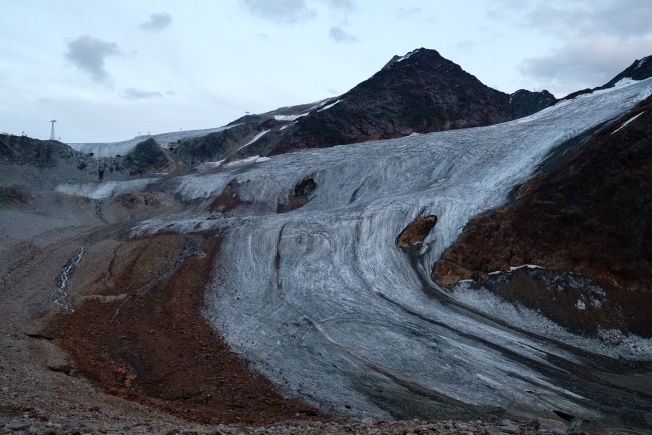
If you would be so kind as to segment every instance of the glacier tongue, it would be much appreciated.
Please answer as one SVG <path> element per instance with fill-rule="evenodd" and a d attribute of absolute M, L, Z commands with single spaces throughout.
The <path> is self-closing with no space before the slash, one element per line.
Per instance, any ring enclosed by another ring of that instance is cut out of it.
<path fill-rule="evenodd" d="M 199 222 L 202 228 L 222 228 L 225 232 L 214 281 L 207 291 L 206 318 L 222 333 L 232 348 L 254 362 L 256 368 L 288 392 L 341 415 L 407 418 L 460 415 L 470 409 L 519 415 L 550 415 L 554 409 L 570 414 L 596 415 L 618 411 L 601 399 L 615 391 L 582 378 L 588 370 L 607 370 L 621 356 L 630 359 L 652 357 L 652 343 L 635 337 L 639 351 L 635 354 L 626 347 L 607 346 L 603 341 L 573 335 L 526 309 L 517 309 L 489 295 L 470 297 L 463 284 L 453 293 L 436 288 L 428 277 L 433 264 L 460 233 L 465 224 L 477 213 L 504 204 L 511 189 L 529 178 L 551 149 L 587 130 L 619 116 L 652 93 L 652 78 L 626 87 L 605 90 L 560 103 L 527 118 L 495 126 L 438 133 L 287 154 L 268 160 L 222 168 L 218 173 L 189 175 L 162 186 L 189 200 L 219 195 L 229 182 L 238 182 L 240 199 L 255 205 L 257 212 L 209 220 L 202 213 L 174 221 L 152 220 L 135 229 L 136 234 L 159 230 L 195 231 Z M 394 245 L 397 235 L 415 218 L 435 214 L 439 220 L 424 243 L 423 255 L 415 262 Z M 306 205 L 288 213 L 275 213 L 278 206 L 305 177 L 312 177 L 317 186 Z M 632 408 L 645 407 L 631 399 Z"/>

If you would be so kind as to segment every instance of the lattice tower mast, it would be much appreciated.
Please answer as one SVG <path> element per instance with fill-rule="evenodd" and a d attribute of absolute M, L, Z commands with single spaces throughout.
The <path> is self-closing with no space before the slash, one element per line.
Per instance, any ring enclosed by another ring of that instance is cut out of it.
<path fill-rule="evenodd" d="M 55 140 L 55 134 L 54 123 L 58 121 L 54 120 L 51 120 L 50 122 L 52 123 L 51 131 L 50 140 Z"/>

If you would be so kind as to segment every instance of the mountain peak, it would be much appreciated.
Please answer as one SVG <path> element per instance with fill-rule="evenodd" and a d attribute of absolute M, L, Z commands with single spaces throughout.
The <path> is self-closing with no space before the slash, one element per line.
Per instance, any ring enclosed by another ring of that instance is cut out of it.
<path fill-rule="evenodd" d="M 603 88 L 607 88 L 615 86 L 619 82 L 624 79 L 643 80 L 652 77 L 652 56 L 648 56 L 641 59 L 635 60 L 631 65 L 616 76 L 613 79 L 603 86 Z"/>
<path fill-rule="evenodd" d="M 428 49 L 422 47 L 409 52 L 402 56 L 396 55 L 381 69 L 381 71 L 386 70 L 399 65 L 412 65 L 418 63 L 426 63 L 430 64 L 443 61 L 448 63 L 455 64 L 441 56 L 436 50 Z"/>

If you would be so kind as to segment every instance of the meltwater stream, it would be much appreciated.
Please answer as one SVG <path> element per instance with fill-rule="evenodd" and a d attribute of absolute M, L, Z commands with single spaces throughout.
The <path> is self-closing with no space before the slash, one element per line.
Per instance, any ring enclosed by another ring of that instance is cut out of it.
<path fill-rule="evenodd" d="M 159 187 L 188 199 L 210 198 L 221 193 L 228 183 L 237 184 L 239 198 L 250 205 L 221 218 L 200 213 L 150 220 L 134 230 L 137 235 L 166 230 L 188 232 L 211 228 L 222 229 L 224 237 L 213 284 L 207 289 L 206 317 L 225 337 L 229 344 L 286 392 L 339 415 L 391 418 L 471 416 L 483 414 L 556 417 L 554 411 L 572 415 L 606 416 L 619 423 L 645 428 L 652 425 L 652 395 L 636 385 L 637 379 L 651 381 L 643 369 L 652 356 L 652 342 L 636 337 L 619 337 L 605 330 L 604 339 L 575 336 L 530 310 L 512 306 L 482 291 L 472 291 L 462 284 L 451 290 L 440 289 L 428 279 L 433 264 L 475 214 L 504 204 L 512 188 L 528 179 L 551 149 L 582 132 L 621 115 L 652 92 L 652 79 L 566 101 L 532 116 L 496 126 L 438 133 L 317 150 L 306 150 L 265 160 L 235 163 L 213 171 L 166 181 Z M 394 244 L 397 236 L 413 219 L 434 214 L 439 219 L 424 244 L 419 262 L 414 262 Z M 275 212 L 298 183 L 311 176 L 317 186 L 304 206 L 285 214 Z M 99 197 L 85 186 L 85 193 Z"/>

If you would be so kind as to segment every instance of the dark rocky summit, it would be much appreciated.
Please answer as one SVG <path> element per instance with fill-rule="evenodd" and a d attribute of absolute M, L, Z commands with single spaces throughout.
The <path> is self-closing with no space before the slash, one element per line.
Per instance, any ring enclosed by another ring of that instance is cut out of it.
<path fill-rule="evenodd" d="M 124 156 L 117 156 L 97 159 L 91 154 L 86 154 L 75 150 L 68 145 L 54 140 L 43 141 L 25 136 L 5 135 L 0 135 L 0 166 L 14 169 L 25 166 L 31 169 L 44 170 L 55 170 L 60 175 L 56 176 L 50 172 L 47 178 L 55 178 L 62 177 L 68 181 L 72 179 L 79 180 L 105 179 L 109 174 L 114 174 L 113 178 L 122 179 L 126 177 L 153 173 L 164 169 L 170 164 L 170 160 L 165 152 L 154 139 L 149 139 L 137 144 L 135 148 Z"/>
<path fill-rule="evenodd" d="M 56 140 L 42 141 L 25 136 L 5 135 L 0 135 L 0 164 L 7 165 L 28 165 L 35 166 L 39 168 L 50 168 L 58 166 L 60 159 L 72 159 L 77 153 L 67 145 Z"/>
<path fill-rule="evenodd" d="M 186 163 L 195 164 L 203 161 L 245 157 L 249 155 L 274 155 L 298 149 L 322 147 L 407 136 L 411 134 L 490 125 L 529 115 L 556 103 L 556 99 L 548 92 L 518 91 L 511 96 L 488 87 L 456 64 L 442 57 L 437 51 L 421 48 L 401 57 L 396 56 L 376 74 L 341 96 L 329 99 L 310 106 L 300 106 L 294 111 L 285 109 L 258 116 L 250 115 L 240 118 L 240 124 L 235 127 L 203 137 L 183 141 L 176 152 Z"/>
<path fill-rule="evenodd" d="M 124 169 L 128 170 L 130 175 L 142 174 L 149 171 L 159 170 L 168 165 L 168 158 L 162 149 L 154 139 L 151 138 L 140 143 L 122 159 L 121 165 Z"/>
<path fill-rule="evenodd" d="M 652 77 L 652 56 L 648 56 L 641 59 L 636 60 L 628 67 L 604 85 L 594 88 L 589 88 L 577 91 L 574 92 L 562 98 L 562 100 L 566 100 L 574 98 L 580 95 L 593 93 L 594 91 L 601 90 L 613 87 L 624 79 L 639 80 L 643 80 Z"/>
<path fill-rule="evenodd" d="M 598 134 L 576 153 L 520 187 L 514 203 L 504 208 L 483 213 L 469 223 L 460 237 L 445 253 L 433 270 L 433 279 L 442 285 L 450 285 L 462 279 L 485 281 L 496 293 L 540 311 L 557 322 L 570 328 L 594 332 L 601 328 L 614 328 L 644 336 L 652 336 L 652 222 L 649 218 L 652 214 L 652 96 Z M 526 269 L 510 272 L 510 267 L 534 264 L 549 270 Z M 490 278 L 487 273 L 494 271 L 506 272 L 503 276 Z"/>
<path fill-rule="evenodd" d="M 636 60 L 626 69 L 603 86 L 603 88 L 610 88 L 623 79 L 629 78 L 635 80 L 643 80 L 652 76 L 652 56 L 648 56 L 641 59 Z"/>

